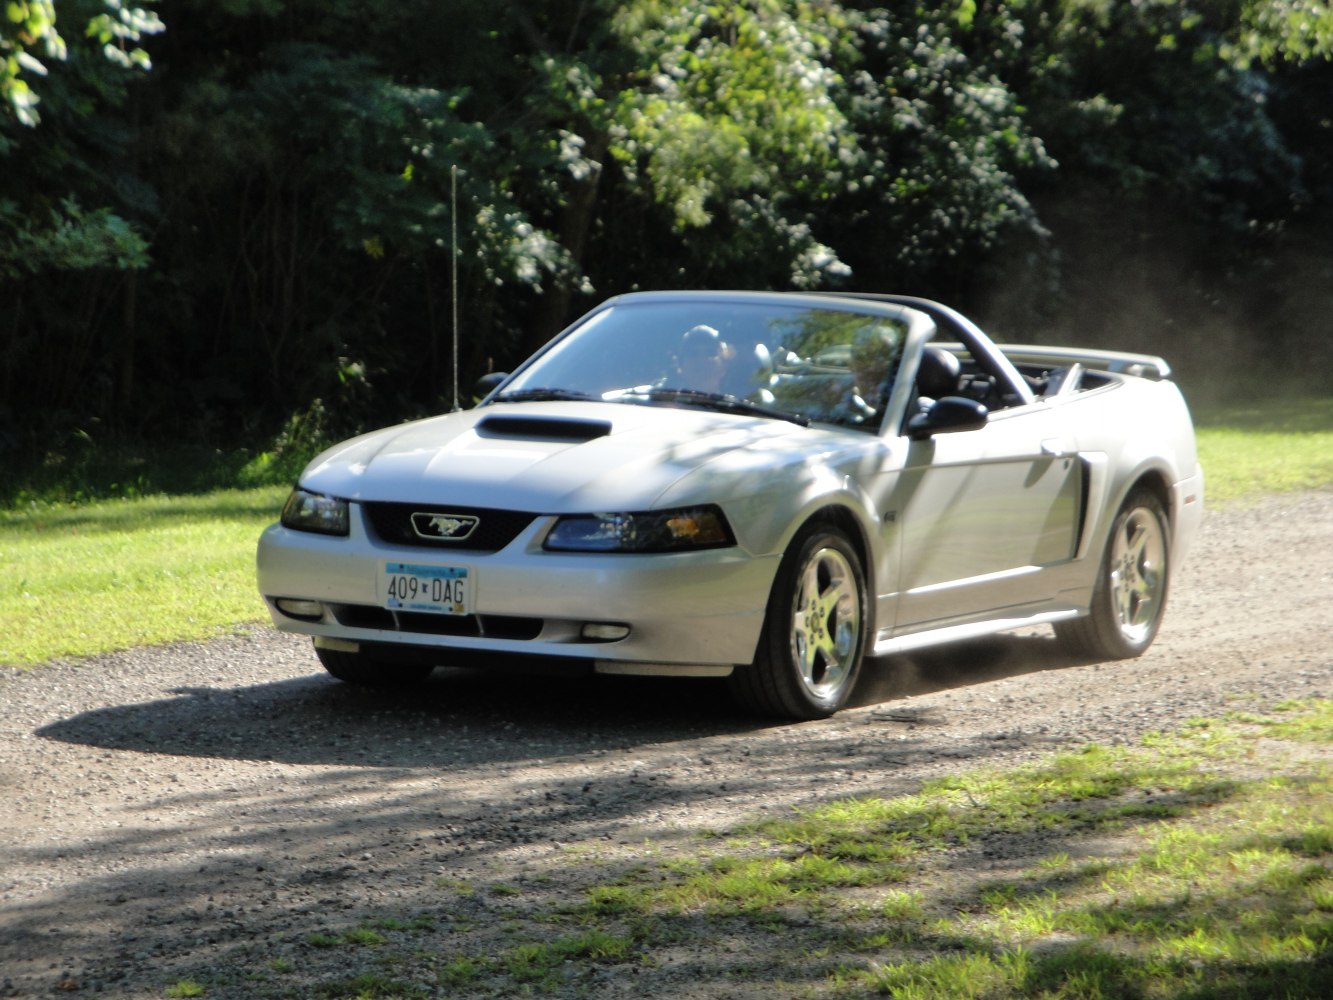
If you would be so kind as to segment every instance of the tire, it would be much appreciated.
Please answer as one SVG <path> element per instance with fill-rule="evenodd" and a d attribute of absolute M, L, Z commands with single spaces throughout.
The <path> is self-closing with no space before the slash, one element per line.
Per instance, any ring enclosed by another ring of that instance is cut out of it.
<path fill-rule="evenodd" d="M 734 672 L 729 681 L 733 697 L 743 709 L 761 714 L 799 720 L 829 717 L 847 703 L 859 676 L 867 642 L 868 611 L 864 571 L 856 551 L 842 530 L 818 525 L 799 535 L 782 559 L 768 602 L 763 629 L 754 661 Z"/>
<path fill-rule="evenodd" d="M 315 652 L 325 670 L 332 676 L 341 681 L 359 686 L 386 689 L 407 687 L 422 683 L 432 672 L 434 668 L 430 664 L 400 663 L 360 653 L 347 652 L 316 647 Z"/>
<path fill-rule="evenodd" d="M 1070 653 L 1097 660 L 1134 658 L 1145 652 L 1154 640 L 1163 618 L 1170 578 L 1170 528 L 1162 504 L 1153 492 L 1138 488 L 1131 493 L 1117 513 L 1100 565 L 1088 616 L 1056 624 L 1056 635 Z"/>

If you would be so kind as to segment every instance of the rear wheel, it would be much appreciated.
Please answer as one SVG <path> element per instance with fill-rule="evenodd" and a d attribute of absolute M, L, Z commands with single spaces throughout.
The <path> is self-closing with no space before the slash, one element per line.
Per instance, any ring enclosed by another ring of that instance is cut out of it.
<path fill-rule="evenodd" d="M 1136 657 L 1146 651 L 1156 636 L 1164 613 L 1169 581 L 1169 525 L 1161 503 L 1153 492 L 1140 488 L 1131 493 L 1116 516 L 1098 574 L 1089 616 L 1057 624 L 1056 634 L 1072 653 L 1098 659 L 1122 659 Z"/>
<path fill-rule="evenodd" d="M 742 707 L 759 713 L 797 719 L 829 717 L 846 703 L 859 676 L 866 642 L 867 604 L 864 574 L 858 554 L 844 533 L 836 528 L 817 526 L 800 534 L 782 560 L 769 600 L 755 662 L 735 670 L 730 679 L 731 692 Z"/>
<path fill-rule="evenodd" d="M 314 651 L 328 673 L 339 680 L 361 686 L 383 688 L 407 687 L 423 682 L 434 670 L 429 664 L 403 663 L 359 652 L 351 652 L 321 648 L 317 646 Z"/>

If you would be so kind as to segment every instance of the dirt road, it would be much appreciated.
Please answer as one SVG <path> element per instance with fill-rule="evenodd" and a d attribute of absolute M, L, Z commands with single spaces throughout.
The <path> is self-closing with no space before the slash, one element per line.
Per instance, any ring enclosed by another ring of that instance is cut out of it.
<path fill-rule="evenodd" d="M 439 906 L 440 885 L 540 878 L 549 899 L 588 857 L 631 859 L 646 841 L 663 846 L 702 826 L 715 829 L 814 800 L 912 791 L 927 777 L 974 764 L 1025 760 L 1088 741 L 1118 742 L 1237 706 L 1261 708 L 1287 697 L 1333 696 L 1333 492 L 1321 490 L 1210 514 L 1190 562 L 1178 576 L 1164 628 L 1150 654 L 1132 663 L 1078 664 L 1059 659 L 1048 634 L 1036 631 L 871 664 L 857 706 L 821 723 L 770 726 L 736 714 L 715 683 L 438 672 L 422 693 L 368 694 L 325 677 L 306 643 L 258 627 L 223 641 L 129 651 L 84 663 L 0 674 L 0 996 L 157 998 L 183 978 L 209 982 L 209 999 L 296 995 L 349 969 L 348 948 L 311 947 L 311 934 Z M 657 980 L 571 984 L 570 996 L 742 996 L 736 983 L 673 979 L 664 972 Z M 484 898 L 469 919 L 471 948 L 484 948 Z"/>

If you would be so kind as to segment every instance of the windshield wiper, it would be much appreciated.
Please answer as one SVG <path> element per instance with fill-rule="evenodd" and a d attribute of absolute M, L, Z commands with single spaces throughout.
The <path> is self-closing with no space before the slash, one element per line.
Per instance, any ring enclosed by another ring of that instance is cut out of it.
<path fill-rule="evenodd" d="M 733 395 L 690 389 L 652 387 L 637 391 L 630 392 L 618 398 L 623 399 L 643 398 L 654 402 L 675 403 L 729 413 L 760 416 L 788 421 L 803 426 L 809 426 L 810 421 L 807 417 L 743 399 Z"/>
<path fill-rule="evenodd" d="M 583 392 L 565 389 L 544 387 L 518 390 L 503 393 L 496 397 L 492 402 L 533 402 L 556 401 L 589 401 L 599 398 Z"/>

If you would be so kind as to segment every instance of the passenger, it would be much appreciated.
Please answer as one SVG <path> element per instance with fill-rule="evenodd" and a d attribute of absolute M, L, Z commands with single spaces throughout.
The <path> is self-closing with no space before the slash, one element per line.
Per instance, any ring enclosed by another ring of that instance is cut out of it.
<path fill-rule="evenodd" d="M 886 401 L 887 389 L 898 359 L 899 339 L 892 331 L 873 328 L 858 333 L 851 347 L 849 366 L 852 382 L 838 414 L 844 421 L 859 424 L 878 419 Z"/>

